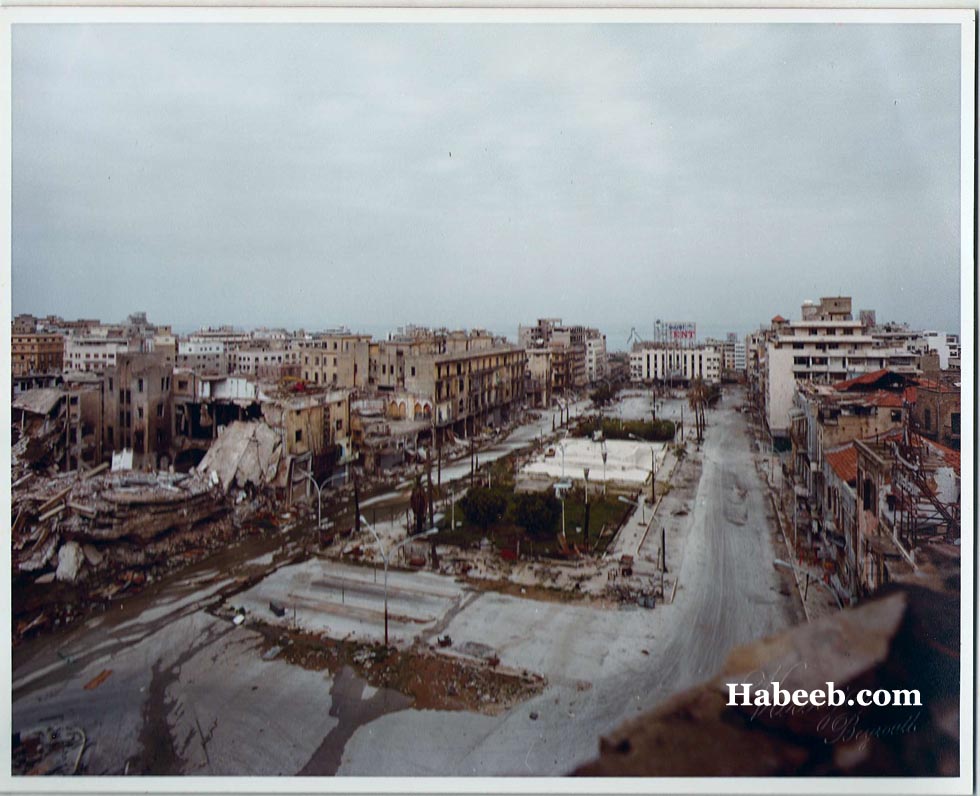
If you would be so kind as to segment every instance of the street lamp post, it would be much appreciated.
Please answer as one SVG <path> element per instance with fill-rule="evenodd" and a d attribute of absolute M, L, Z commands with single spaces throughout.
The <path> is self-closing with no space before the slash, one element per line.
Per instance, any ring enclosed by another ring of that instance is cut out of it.
<path fill-rule="evenodd" d="M 395 545 L 390 551 L 386 551 L 379 536 L 371 524 L 370 525 L 362 515 L 361 519 L 362 523 L 368 527 L 377 542 L 382 555 L 384 566 L 384 642 L 386 651 L 389 645 L 388 618 L 388 589 L 387 584 L 388 574 L 389 554 L 403 545 L 410 541 L 429 536 L 436 532 L 437 528 L 433 528 L 421 534 L 414 536 L 410 536 Z"/>
<path fill-rule="evenodd" d="M 605 440 L 603 440 L 602 445 L 601 455 L 603 466 L 603 496 L 605 496 L 607 491 L 606 480 L 606 465 L 608 453 L 606 447 Z"/>
<path fill-rule="evenodd" d="M 653 506 L 656 500 L 655 488 L 656 468 L 656 449 L 651 446 L 651 505 Z"/>
<path fill-rule="evenodd" d="M 319 486 L 309 471 L 300 471 L 302 475 L 309 479 L 309 480 L 313 485 L 317 493 L 317 524 L 318 534 L 321 527 L 321 496 L 322 488 L 320 484 Z"/>
<path fill-rule="evenodd" d="M 655 492 L 656 462 L 656 451 L 651 442 L 651 507 L 655 504 L 656 499 Z M 628 436 L 635 441 L 645 442 L 631 433 Z"/>

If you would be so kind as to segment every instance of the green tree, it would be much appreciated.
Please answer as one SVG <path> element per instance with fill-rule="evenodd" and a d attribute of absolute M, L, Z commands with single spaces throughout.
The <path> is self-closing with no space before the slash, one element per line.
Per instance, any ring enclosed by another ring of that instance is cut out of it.
<path fill-rule="evenodd" d="M 541 493 L 525 493 L 516 495 L 513 506 L 513 513 L 514 521 L 523 528 L 531 536 L 537 538 L 549 536 L 555 532 L 561 516 L 561 503 L 551 491 Z"/>
<path fill-rule="evenodd" d="M 460 502 L 460 506 L 468 522 L 477 525 L 485 532 L 495 523 L 499 522 L 507 509 L 507 497 L 498 490 L 479 486 L 470 488 Z"/>
<path fill-rule="evenodd" d="M 421 477 L 417 476 L 410 500 L 410 504 L 412 512 L 414 518 L 415 534 L 419 534 L 423 532 L 426 518 L 427 502 L 424 490 L 421 483 Z"/>

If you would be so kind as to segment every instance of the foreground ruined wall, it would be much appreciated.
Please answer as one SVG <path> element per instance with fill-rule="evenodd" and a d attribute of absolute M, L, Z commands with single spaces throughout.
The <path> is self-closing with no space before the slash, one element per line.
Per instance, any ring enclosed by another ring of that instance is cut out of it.
<path fill-rule="evenodd" d="M 932 579 L 928 585 L 896 585 L 862 606 L 734 650 L 719 675 L 712 680 L 675 696 L 656 710 L 628 722 L 600 741 L 600 756 L 573 773 L 580 776 L 746 776 L 811 775 L 956 776 L 959 772 L 959 688 L 960 612 L 958 576 Z M 749 682 L 762 689 L 775 680 L 786 690 L 824 688 L 829 680 L 853 697 L 859 689 L 919 689 L 922 707 L 830 707 L 782 708 L 728 707 L 728 682 Z"/>

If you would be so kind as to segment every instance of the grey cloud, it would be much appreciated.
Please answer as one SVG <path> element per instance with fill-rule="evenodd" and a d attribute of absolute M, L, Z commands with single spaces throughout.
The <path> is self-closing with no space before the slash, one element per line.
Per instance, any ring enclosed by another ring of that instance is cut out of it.
<path fill-rule="evenodd" d="M 941 25 L 765 25 L 47 26 L 15 26 L 13 40 L 13 310 L 118 318 L 135 307 L 179 326 L 221 322 L 326 326 L 418 322 L 481 325 L 512 332 L 518 322 L 549 313 L 620 329 L 671 315 L 744 331 L 774 314 L 795 315 L 802 299 L 842 290 L 883 316 L 946 329 L 959 326 L 959 30 Z"/>

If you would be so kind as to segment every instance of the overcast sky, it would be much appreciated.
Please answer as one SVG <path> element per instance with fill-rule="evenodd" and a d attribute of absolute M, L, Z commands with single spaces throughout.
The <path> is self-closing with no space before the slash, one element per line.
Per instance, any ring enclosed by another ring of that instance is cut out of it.
<path fill-rule="evenodd" d="M 633 325 L 648 333 L 654 319 L 697 321 L 701 333 L 745 332 L 777 313 L 798 319 L 802 301 L 840 293 L 888 318 L 951 331 L 959 329 L 960 28 L 940 25 L 266 25 L 21 25 L 13 29 L 12 311 L 118 320 L 135 309 L 183 330 L 205 324 L 388 327 L 409 323 L 489 328 L 515 335 L 517 325 L 545 315 L 601 326 L 617 344 Z"/>

